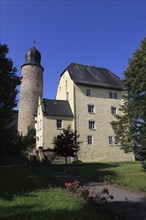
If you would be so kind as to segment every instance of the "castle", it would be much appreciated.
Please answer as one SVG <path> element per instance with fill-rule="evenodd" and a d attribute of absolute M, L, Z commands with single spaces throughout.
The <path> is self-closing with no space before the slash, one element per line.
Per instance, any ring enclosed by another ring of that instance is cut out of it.
<path fill-rule="evenodd" d="M 41 65 L 41 54 L 34 46 L 28 50 L 25 56 L 25 63 L 22 67 L 22 81 L 20 89 L 19 114 L 18 119 L 18 131 L 24 135 L 27 133 L 28 127 L 35 127 L 36 131 L 36 148 L 42 147 L 45 149 L 52 148 L 52 141 L 54 137 L 62 132 L 63 128 L 70 126 L 72 130 L 77 130 L 80 135 L 81 146 L 78 155 L 79 159 L 84 162 L 95 162 L 118 161 L 133 161 L 135 156 L 131 153 L 127 154 L 120 149 L 120 146 L 117 141 L 112 127 L 110 123 L 111 121 L 116 120 L 115 115 L 120 113 L 118 109 L 120 104 L 122 104 L 122 96 L 124 92 L 123 85 L 120 78 L 107 69 L 93 66 L 88 66 L 75 63 L 72 63 L 61 73 L 56 94 L 56 99 L 47 99 L 43 98 L 43 73 L 44 69 Z"/>

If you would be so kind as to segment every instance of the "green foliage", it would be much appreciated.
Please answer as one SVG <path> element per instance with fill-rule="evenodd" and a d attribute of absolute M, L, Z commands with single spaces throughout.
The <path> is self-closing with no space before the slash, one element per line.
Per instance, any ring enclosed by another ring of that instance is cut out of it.
<path fill-rule="evenodd" d="M 15 136 L 13 132 L 13 128 L 9 126 L 12 120 L 13 112 L 13 108 L 16 107 L 17 103 L 16 96 L 18 93 L 17 87 L 20 83 L 19 77 L 16 74 L 16 69 L 17 68 L 13 67 L 13 63 L 11 59 L 6 57 L 9 51 L 9 50 L 6 44 L 0 44 L 0 138 L 0 149 L 4 152 L 8 153 L 11 147 L 11 143 L 12 143 Z"/>
<path fill-rule="evenodd" d="M 32 128 L 28 127 L 28 130 L 26 135 L 24 136 L 22 136 L 22 135 L 18 133 L 15 139 L 15 140 L 14 144 L 20 146 L 18 147 L 22 150 L 24 150 L 28 147 L 33 147 L 31 148 L 35 147 L 36 141 L 36 137 L 35 139 L 36 132 L 35 128 Z"/>
<path fill-rule="evenodd" d="M 58 135 L 56 136 L 58 137 L 54 137 L 53 141 L 54 147 L 54 151 L 56 154 L 56 155 L 64 157 L 67 164 L 67 157 L 69 156 L 74 157 L 76 156 L 80 146 L 79 146 L 81 142 L 79 142 L 77 141 L 79 137 L 79 134 L 78 136 L 77 131 L 72 131 L 69 126 L 67 129 L 63 129 L 63 133 L 62 133 Z"/>
<path fill-rule="evenodd" d="M 123 116 L 117 116 L 117 122 L 112 122 L 113 127 L 116 134 L 122 146 L 122 149 L 126 152 L 134 152 L 136 156 L 140 155 L 141 160 L 145 160 L 146 158 L 146 102 L 146 37 L 141 43 L 140 48 L 135 51 L 131 60 L 130 58 L 129 64 L 127 69 L 124 73 L 124 78 L 123 82 L 125 87 L 125 91 L 126 95 L 123 98 L 123 104 L 120 109 Z"/>
<path fill-rule="evenodd" d="M 23 148 L 30 147 L 35 147 L 36 141 L 35 134 L 36 136 L 36 130 L 33 128 L 28 127 L 28 130 L 26 135 L 24 136 L 20 136 L 19 134 L 19 138 L 21 138 L 21 140 Z"/>

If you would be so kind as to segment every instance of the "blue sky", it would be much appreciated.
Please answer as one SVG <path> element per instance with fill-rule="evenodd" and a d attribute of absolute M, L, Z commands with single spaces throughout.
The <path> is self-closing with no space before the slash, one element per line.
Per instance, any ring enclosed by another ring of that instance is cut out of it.
<path fill-rule="evenodd" d="M 132 0 L 128 1 L 124 0 L 120 1 L 119 0 L 113 1 L 83 0 L 65 1 L 61 0 L 55 1 L 32 0 L 32 1 L 24 0 L 15 1 L 11 0 L 0 0 L 0 12 L 1 16 L 0 31 L 0 42 L 8 44 L 9 50 L 10 50 L 9 57 L 13 59 L 14 65 L 17 69 L 17 74 L 21 76 L 21 67 L 24 63 L 24 57 L 27 50 L 32 47 L 32 41 L 36 40 L 36 48 L 41 52 L 42 58 L 41 64 L 44 68 L 44 98 L 55 98 L 59 77 L 62 71 L 72 62 L 88 65 L 93 65 L 110 69 L 113 72 L 120 77 L 123 77 L 123 73 L 126 69 L 128 65 L 128 59 L 132 57 L 133 52 L 139 47 L 140 42 L 146 35 L 146 0 Z"/>

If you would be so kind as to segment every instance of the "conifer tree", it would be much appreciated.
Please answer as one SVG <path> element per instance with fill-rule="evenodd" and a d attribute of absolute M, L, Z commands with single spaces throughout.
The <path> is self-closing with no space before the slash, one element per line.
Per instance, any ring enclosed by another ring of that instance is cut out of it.
<path fill-rule="evenodd" d="M 125 89 L 125 94 L 123 97 L 123 104 L 120 109 L 123 115 L 117 117 L 117 121 L 111 123 L 118 138 L 122 146 L 122 149 L 126 152 L 134 152 L 136 158 L 142 160 L 146 160 L 146 37 L 141 41 L 140 48 L 136 50 L 133 54 L 133 58 L 129 62 L 128 67 L 124 73 L 124 79 L 123 81 Z"/>
<path fill-rule="evenodd" d="M 18 92 L 17 88 L 16 88 L 20 83 L 19 77 L 16 74 L 16 69 L 17 68 L 13 67 L 13 63 L 11 59 L 6 57 L 9 51 L 8 46 L 5 44 L 0 44 L 0 149 L 4 151 L 8 151 L 11 142 L 12 136 L 12 131 L 9 125 L 12 119 L 13 112 L 13 108 L 16 107 L 17 103 L 16 97 Z"/>
<path fill-rule="evenodd" d="M 56 155 L 64 157 L 65 159 L 66 165 L 67 163 L 67 158 L 68 156 L 75 157 L 77 156 L 77 152 L 79 151 L 80 146 L 79 146 L 81 142 L 78 142 L 79 134 L 77 134 L 77 131 L 73 132 L 70 128 L 69 126 L 67 129 L 63 129 L 63 133 L 60 134 L 55 137 L 54 137 L 53 141 L 54 147 L 53 151 L 54 151 Z"/>

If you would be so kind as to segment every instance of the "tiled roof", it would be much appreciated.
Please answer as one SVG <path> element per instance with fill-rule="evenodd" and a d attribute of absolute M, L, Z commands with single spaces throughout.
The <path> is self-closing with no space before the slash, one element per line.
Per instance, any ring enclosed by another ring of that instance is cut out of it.
<path fill-rule="evenodd" d="M 77 84 L 82 84 L 86 85 L 93 86 L 101 87 L 114 89 L 123 90 L 123 84 L 119 77 L 117 76 L 109 70 L 105 68 L 103 68 L 92 66 L 83 65 L 81 64 L 72 63 L 64 70 L 68 70 L 69 73 L 72 80 Z M 62 75 L 64 72 L 61 74 Z"/>
<path fill-rule="evenodd" d="M 57 100 L 47 99 L 43 99 L 43 111 L 44 115 L 49 116 L 60 116 L 69 117 L 73 117 L 73 114 L 71 109 L 70 106 L 69 102 L 66 100 Z"/>

